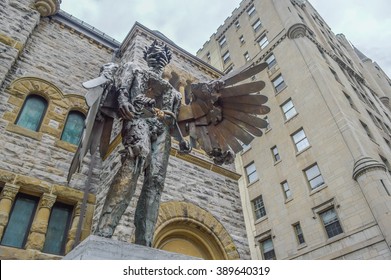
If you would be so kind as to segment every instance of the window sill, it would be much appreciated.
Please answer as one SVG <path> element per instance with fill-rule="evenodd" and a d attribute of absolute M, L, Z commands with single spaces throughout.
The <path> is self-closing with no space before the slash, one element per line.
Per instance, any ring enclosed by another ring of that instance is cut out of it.
<path fill-rule="evenodd" d="M 298 245 L 297 250 L 299 250 L 303 249 L 307 247 L 307 244 L 305 243 L 301 243 L 303 244 Z"/>
<path fill-rule="evenodd" d="M 259 178 L 257 179 L 256 180 L 252 182 L 247 184 L 247 187 L 249 187 L 253 185 L 259 181 Z"/>
<path fill-rule="evenodd" d="M 285 120 L 284 124 L 285 124 L 291 121 L 291 120 L 296 118 L 299 114 L 297 113 L 291 117 L 290 118 Z"/>
<path fill-rule="evenodd" d="M 268 219 L 268 218 L 267 214 L 266 216 L 264 216 L 258 219 L 254 222 L 255 225 L 260 223 Z"/>
<path fill-rule="evenodd" d="M 310 144 L 309 146 L 300 151 L 296 153 L 296 157 L 308 150 L 312 147 Z"/>
<path fill-rule="evenodd" d="M 285 200 L 285 204 L 286 204 L 293 200 L 293 197 L 290 197 Z"/>
<path fill-rule="evenodd" d="M 276 91 L 275 95 L 278 95 L 279 94 L 287 88 L 287 86 L 286 84 L 283 88 L 278 91 Z"/>
<path fill-rule="evenodd" d="M 265 134 L 272 130 L 272 128 L 268 128 L 265 130 Z"/>
<path fill-rule="evenodd" d="M 41 141 L 42 137 L 42 132 L 37 131 L 33 131 L 22 127 L 12 123 L 9 123 L 6 128 L 6 130 L 17 134 L 31 138 L 36 140 Z"/>
<path fill-rule="evenodd" d="M 252 149 L 252 147 L 248 147 L 247 149 L 242 150 L 241 155 L 242 155 L 248 152 L 248 151 Z"/>
<path fill-rule="evenodd" d="M 326 188 L 328 185 L 324 184 L 314 189 L 310 192 L 310 196 L 311 196 L 316 193 Z"/>
<path fill-rule="evenodd" d="M 55 145 L 55 147 L 58 147 L 71 152 L 75 153 L 77 150 L 77 146 L 68 142 L 61 140 L 56 140 Z"/>
<path fill-rule="evenodd" d="M 282 160 L 281 159 L 279 160 L 274 162 L 274 166 L 275 166 L 281 162 Z"/>

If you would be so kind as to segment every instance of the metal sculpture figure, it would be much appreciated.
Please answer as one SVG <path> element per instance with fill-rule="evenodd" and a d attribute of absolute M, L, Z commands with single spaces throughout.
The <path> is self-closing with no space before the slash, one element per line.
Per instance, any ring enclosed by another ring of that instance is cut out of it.
<path fill-rule="evenodd" d="M 111 183 L 95 233 L 97 235 L 110 238 L 114 232 L 135 191 L 139 175 L 144 171 L 144 181 L 136 209 L 134 222 L 135 226 L 135 242 L 142 245 L 151 246 L 167 169 L 172 136 L 178 140 L 181 152 L 191 152 L 191 146 L 183 137 L 188 136 L 192 142 L 197 141 L 207 154 L 212 157 L 216 164 L 233 163 L 234 154 L 242 150 L 242 143 L 249 144 L 254 137 L 263 135 L 261 129 L 267 127 L 267 122 L 255 116 L 268 113 L 270 109 L 263 105 L 268 98 L 260 94 L 251 94 L 263 89 L 265 85 L 262 81 L 243 84 L 235 86 L 234 84 L 253 76 L 267 67 L 266 63 L 243 68 L 216 81 L 192 85 L 192 99 L 189 105 L 181 105 L 181 94 L 168 82 L 162 78 L 164 67 L 171 61 L 171 53 L 167 46 L 156 42 L 144 50 L 144 58 L 149 68 L 145 70 L 138 65 L 129 62 L 120 67 L 112 63 L 103 66 L 99 77 L 83 84 L 89 91 L 86 97 L 90 110 L 86 120 L 86 127 L 82 140 L 71 164 L 68 179 L 79 169 L 81 162 L 88 150 L 93 154 L 99 146 L 102 155 L 106 154 L 114 118 L 119 117 L 123 118 L 122 131 L 122 143 L 125 148 L 121 153 L 122 164 Z"/>

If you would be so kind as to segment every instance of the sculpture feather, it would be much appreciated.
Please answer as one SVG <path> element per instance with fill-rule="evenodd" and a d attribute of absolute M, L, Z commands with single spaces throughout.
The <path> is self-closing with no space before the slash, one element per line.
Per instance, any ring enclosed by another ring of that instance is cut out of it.
<path fill-rule="evenodd" d="M 196 140 L 207 154 L 213 157 L 217 164 L 233 162 L 233 156 L 232 152 L 237 153 L 243 150 L 242 143 L 247 145 L 256 137 L 262 136 L 262 129 L 267 127 L 268 123 L 263 119 L 257 116 L 266 114 L 270 112 L 270 108 L 264 104 L 267 102 L 268 98 L 264 95 L 257 93 L 265 87 L 265 83 L 261 81 L 237 84 L 247 79 L 263 70 L 268 66 L 264 63 L 250 67 L 247 66 L 234 73 L 231 73 L 217 81 L 210 83 L 200 83 L 192 85 L 192 99 L 190 105 L 183 105 L 180 109 L 178 120 L 178 126 L 183 136 L 190 136 L 192 141 Z"/>

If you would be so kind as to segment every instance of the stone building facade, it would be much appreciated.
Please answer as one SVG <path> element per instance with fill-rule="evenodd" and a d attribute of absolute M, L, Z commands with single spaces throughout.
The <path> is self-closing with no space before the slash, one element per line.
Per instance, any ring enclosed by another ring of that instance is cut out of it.
<path fill-rule="evenodd" d="M 71 250 L 76 243 L 89 235 L 96 224 L 107 188 L 120 164 L 120 158 L 117 152 L 121 149 L 120 122 L 115 123 L 108 152 L 93 165 L 91 155 L 87 156 L 79 173 L 74 175 L 70 183 L 65 179 L 80 136 L 80 124 L 88 111 L 84 96 L 86 92 L 81 83 L 96 77 L 101 66 L 106 62 L 142 61 L 142 50 L 155 40 L 166 43 L 173 53 L 173 58 L 163 76 L 184 95 L 192 82 L 217 79 L 222 73 L 179 47 L 159 32 L 150 30 L 138 23 L 133 26 L 125 40 L 120 43 L 79 20 L 60 10 L 60 0 L 7 0 L 0 3 L 0 190 L 0 259 L 58 259 Z M 209 259 L 249 259 L 250 255 L 239 194 L 238 181 L 240 175 L 233 171 L 233 166 L 216 166 L 200 151 L 196 149 L 189 155 L 180 154 L 174 142 L 172 149 L 153 247 Z M 116 230 L 114 238 L 123 241 L 131 242 L 133 238 L 133 213 L 137 198 L 134 198 Z"/>
<path fill-rule="evenodd" d="M 254 77 L 268 82 L 262 93 L 268 95 L 271 111 L 267 116 L 270 126 L 262 137 L 254 140 L 237 159 L 237 170 L 245 175 L 239 180 L 252 259 L 391 259 L 391 179 L 390 175 L 391 145 L 391 113 L 389 101 L 391 94 L 391 80 L 377 65 L 351 45 L 342 34 L 336 35 L 308 1 L 288 0 L 243 0 L 240 4 L 197 53 L 198 57 L 226 73 L 247 63 L 267 62 L 269 66 L 268 72 Z"/>

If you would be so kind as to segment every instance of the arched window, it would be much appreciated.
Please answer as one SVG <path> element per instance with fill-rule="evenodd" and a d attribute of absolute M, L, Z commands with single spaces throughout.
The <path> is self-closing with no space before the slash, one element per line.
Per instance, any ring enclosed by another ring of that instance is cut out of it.
<path fill-rule="evenodd" d="M 61 140 L 71 143 L 71 144 L 78 145 L 81 136 L 83 131 L 84 127 L 85 116 L 80 112 L 76 111 L 70 111 L 67 118 L 61 138 Z"/>
<path fill-rule="evenodd" d="M 17 125 L 34 131 L 38 131 L 39 129 L 47 108 L 47 102 L 42 96 L 32 94 L 27 97 L 21 110 L 16 122 Z"/>

